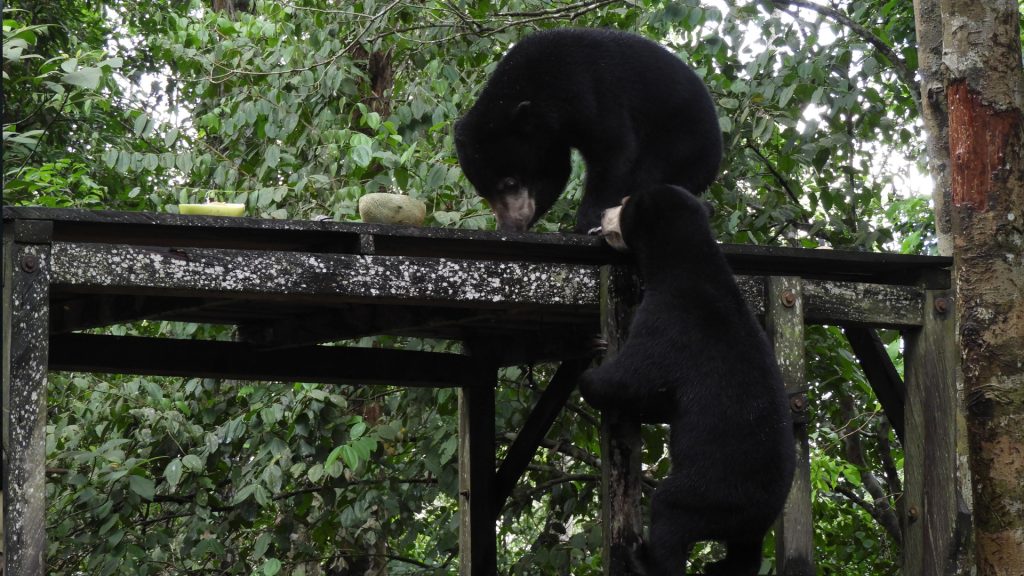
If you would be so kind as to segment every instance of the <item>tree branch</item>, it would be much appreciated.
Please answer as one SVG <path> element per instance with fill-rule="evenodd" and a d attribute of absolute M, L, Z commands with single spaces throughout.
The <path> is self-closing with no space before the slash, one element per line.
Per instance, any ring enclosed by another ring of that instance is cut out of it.
<path fill-rule="evenodd" d="M 920 115 L 922 111 L 918 84 L 915 77 L 915 71 L 910 69 L 896 51 L 875 34 L 837 9 L 805 0 L 772 0 L 773 4 L 781 8 L 791 7 L 802 8 L 812 11 L 835 21 L 845 26 L 869 43 L 891 63 L 897 75 L 906 86 Z"/>

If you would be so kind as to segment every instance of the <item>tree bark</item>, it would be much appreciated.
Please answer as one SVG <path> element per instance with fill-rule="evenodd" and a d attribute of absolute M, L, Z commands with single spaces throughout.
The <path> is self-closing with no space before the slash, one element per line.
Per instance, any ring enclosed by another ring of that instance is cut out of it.
<path fill-rule="evenodd" d="M 920 109 L 926 133 L 925 148 L 934 188 L 932 194 L 937 241 L 939 254 L 946 256 L 952 255 L 952 221 L 950 211 L 948 116 L 945 95 L 945 70 L 942 63 L 943 49 L 943 32 L 940 0 L 914 0 L 915 23 L 918 46 L 918 73 L 920 77 Z"/>
<path fill-rule="evenodd" d="M 974 504 L 975 559 L 979 576 L 1007 576 L 1024 574 L 1024 376 L 1024 206 L 1024 74 L 1020 38 L 1020 9 L 1017 0 L 941 0 L 943 85 L 948 115 L 950 199 L 960 348 L 964 380 Z"/>

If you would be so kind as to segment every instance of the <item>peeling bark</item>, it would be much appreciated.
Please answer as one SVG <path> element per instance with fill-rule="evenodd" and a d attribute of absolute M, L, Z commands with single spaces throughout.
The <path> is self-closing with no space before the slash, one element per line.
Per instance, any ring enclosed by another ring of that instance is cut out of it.
<path fill-rule="evenodd" d="M 958 318 L 974 501 L 974 534 L 977 571 L 980 576 L 1024 575 L 1024 357 L 1024 168 L 1024 71 L 1021 66 L 1020 9 L 1014 0 L 942 0 L 943 59 L 948 75 L 945 90 L 948 105 L 952 211 Z"/>

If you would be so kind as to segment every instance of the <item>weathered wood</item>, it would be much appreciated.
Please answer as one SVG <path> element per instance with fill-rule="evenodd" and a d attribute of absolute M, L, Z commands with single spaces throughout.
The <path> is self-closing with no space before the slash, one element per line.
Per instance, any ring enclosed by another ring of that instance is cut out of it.
<path fill-rule="evenodd" d="M 125 323 L 173 314 L 180 314 L 190 310 L 200 309 L 210 302 L 197 300 L 184 300 L 176 298 L 114 295 L 83 295 L 79 297 L 54 302 L 51 308 L 51 334 L 57 334 Z"/>
<path fill-rule="evenodd" d="M 521 430 L 508 450 L 495 478 L 494 495 L 494 508 L 495 518 L 499 516 L 503 507 L 528 465 L 576 386 L 577 380 L 590 363 L 589 358 L 578 358 L 563 361 L 533 408 Z"/>
<path fill-rule="evenodd" d="M 230 295 L 251 298 L 286 299 L 291 302 L 315 300 L 319 304 L 334 302 L 399 301 L 411 303 L 472 306 L 482 308 L 515 305 L 544 305 L 555 309 L 597 305 L 597 271 L 575 265 L 450 260 L 445 258 L 389 257 L 193 248 L 181 249 L 151 248 L 117 245 L 53 243 L 53 282 L 98 292 L 123 292 L 212 297 Z"/>
<path fill-rule="evenodd" d="M 767 294 L 766 331 L 773 344 L 776 357 L 793 411 L 796 459 L 796 468 L 790 493 L 781 516 L 776 524 L 776 562 L 778 573 L 783 576 L 811 576 L 815 574 L 813 551 L 813 526 L 807 424 L 806 373 L 804 353 L 804 295 L 801 289 L 801 279 L 793 277 L 774 277 L 769 280 Z"/>
<path fill-rule="evenodd" d="M 941 576 L 953 573 L 970 519 L 963 518 L 958 511 L 956 436 L 958 423 L 955 374 L 957 353 L 953 328 L 954 308 L 952 291 L 928 291 L 925 303 L 925 322 L 921 329 L 906 332 L 905 365 L 907 387 L 905 461 L 905 515 L 903 573 L 927 576 Z"/>
<path fill-rule="evenodd" d="M 294 381 L 357 385 L 373 384 L 403 386 L 446 387 L 473 384 L 463 380 L 473 363 L 469 358 L 460 355 L 405 350 L 332 346 L 310 346 L 276 350 L 266 350 L 241 342 L 191 340 L 79 334 L 64 334 L 52 337 L 48 369 L 66 371 L 213 378 L 265 381 Z"/>
<path fill-rule="evenodd" d="M 55 241 L 128 244 L 157 246 L 238 248 L 362 254 L 361 239 L 372 238 L 373 254 L 478 259 L 511 259 L 520 261 L 607 264 L 627 263 L 628 258 L 611 250 L 599 237 L 575 234 L 517 233 L 392 226 L 357 223 L 238 218 L 24 207 L 4 207 L 3 220 L 45 220 L 53 222 Z M 808 278 L 874 282 L 913 285 L 924 279 L 930 288 L 948 288 L 948 273 L 937 276 L 924 274 L 932 270 L 948 271 L 952 264 L 951 258 L 832 250 L 811 250 L 769 246 L 721 245 L 733 271 L 742 275 L 797 275 Z"/>
<path fill-rule="evenodd" d="M 884 345 L 874 329 L 858 326 L 844 326 L 844 333 L 867 378 L 893 429 L 901 442 L 905 442 L 905 408 L 906 388 L 903 381 L 889 357 Z"/>
<path fill-rule="evenodd" d="M 639 421 L 612 410 L 603 410 L 600 427 L 602 481 L 601 498 L 602 512 L 604 576 L 622 576 L 632 574 L 630 556 L 642 540 L 641 495 L 641 466 L 642 444 Z M 606 361 L 614 357 L 625 343 L 634 312 L 640 298 L 640 291 L 636 278 L 630 268 L 607 266 L 601 268 L 601 323 L 603 336 L 607 342 Z"/>
<path fill-rule="evenodd" d="M 804 319 L 806 323 L 856 325 L 897 328 L 922 325 L 923 290 L 919 287 L 830 280 L 805 280 L 802 284 Z M 759 316 L 765 313 L 765 295 L 766 277 L 740 275 L 735 279 L 751 310 Z"/>
<path fill-rule="evenodd" d="M 49 284 L 50 252 L 49 245 L 22 243 L 5 230 L 4 243 L 4 269 L 2 417 L 3 469 L 0 473 L 3 482 L 4 574 L 22 576 L 42 576 L 45 571 L 46 538 L 45 533 L 45 445 L 47 362 L 49 322 Z M 42 241 L 46 238 L 32 238 L 31 241 Z"/>
<path fill-rule="evenodd" d="M 805 322 L 819 324 L 861 324 L 879 327 L 894 327 L 917 326 L 922 323 L 923 292 L 918 287 L 852 282 L 840 282 L 803 279 L 802 284 L 804 318 Z"/>
<path fill-rule="evenodd" d="M 459 442 L 458 446 L 459 470 L 459 576 L 494 576 L 497 572 L 496 564 L 497 558 L 493 486 L 495 474 L 495 416 L 494 393 L 496 382 L 496 368 L 490 364 L 476 359 L 471 374 L 474 380 L 473 385 L 460 388 L 458 401 L 459 421 Z"/>

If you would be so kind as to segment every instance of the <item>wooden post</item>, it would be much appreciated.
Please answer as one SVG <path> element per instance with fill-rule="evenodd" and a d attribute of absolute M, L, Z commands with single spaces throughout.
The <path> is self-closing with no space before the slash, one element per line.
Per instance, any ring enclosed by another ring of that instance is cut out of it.
<path fill-rule="evenodd" d="M 639 422 L 611 410 L 604 410 L 601 415 L 602 489 L 601 497 L 602 509 L 604 575 L 617 576 L 630 574 L 630 553 L 641 541 L 642 528 L 641 509 L 641 455 L 642 447 Z M 601 268 L 601 322 L 603 335 L 607 342 L 606 360 L 613 358 L 625 341 L 634 310 L 639 301 L 639 291 L 635 277 L 630 268 L 607 266 Z"/>
<path fill-rule="evenodd" d="M 953 574 L 969 527 L 969 516 L 959 510 L 957 495 L 956 431 L 958 419 L 956 409 L 956 362 L 957 354 L 953 324 L 954 307 L 952 290 L 926 292 L 923 328 L 905 332 L 906 426 L 905 461 L 904 546 L 903 573 L 927 576 Z"/>
<path fill-rule="evenodd" d="M 460 389 L 458 398 L 459 428 L 458 460 L 459 466 L 459 512 L 460 520 L 459 543 L 459 576 L 492 576 L 497 573 L 495 518 L 493 488 L 495 473 L 495 404 L 496 368 L 491 364 L 482 360 L 477 362 L 475 371 Z"/>
<path fill-rule="evenodd" d="M 13 576 L 42 576 L 45 571 L 45 419 L 49 323 L 50 223 L 15 221 L 13 230 L 5 230 L 4 239 L 3 379 L 2 384 L 3 405 L 2 418 L 3 468 L 2 472 L 5 566 L 3 573 Z"/>
<path fill-rule="evenodd" d="M 775 525 L 777 573 L 783 576 L 811 576 L 815 574 L 813 551 L 813 528 L 807 424 L 807 409 L 804 346 L 804 321 L 801 279 L 797 277 L 770 277 L 766 297 L 766 329 L 773 346 L 791 404 L 794 422 L 796 461 L 796 470 L 788 499 L 781 516 Z"/>

